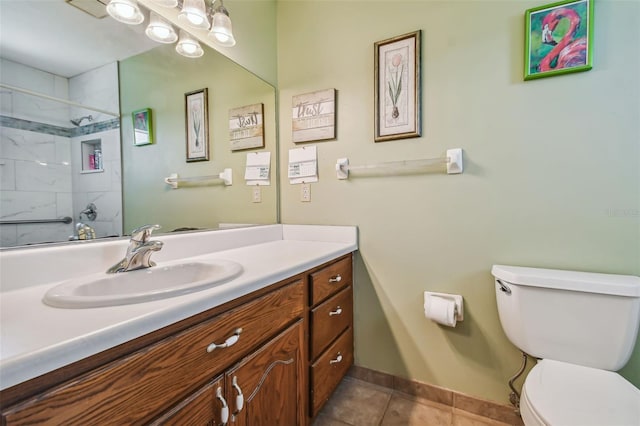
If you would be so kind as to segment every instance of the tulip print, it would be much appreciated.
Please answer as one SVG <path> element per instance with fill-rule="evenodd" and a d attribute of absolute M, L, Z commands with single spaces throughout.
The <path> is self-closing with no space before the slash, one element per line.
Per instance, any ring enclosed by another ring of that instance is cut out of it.
<path fill-rule="evenodd" d="M 396 53 L 392 58 L 390 67 L 389 68 L 389 75 L 390 79 L 388 81 L 389 96 L 393 105 L 392 116 L 396 120 L 399 116 L 399 111 L 397 105 L 402 89 L 402 78 L 404 71 L 404 65 L 402 59 L 402 54 Z"/>

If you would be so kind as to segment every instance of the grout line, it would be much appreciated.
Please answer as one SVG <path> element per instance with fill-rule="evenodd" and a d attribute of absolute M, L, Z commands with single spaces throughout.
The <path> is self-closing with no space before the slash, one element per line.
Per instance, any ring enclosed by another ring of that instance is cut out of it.
<path fill-rule="evenodd" d="M 391 400 L 393 395 L 393 391 L 387 395 L 389 395 L 384 411 L 383 409 L 383 411 L 382 415 L 378 423 L 378 426 L 381 426 L 384 419 L 385 418 L 390 405 Z"/>

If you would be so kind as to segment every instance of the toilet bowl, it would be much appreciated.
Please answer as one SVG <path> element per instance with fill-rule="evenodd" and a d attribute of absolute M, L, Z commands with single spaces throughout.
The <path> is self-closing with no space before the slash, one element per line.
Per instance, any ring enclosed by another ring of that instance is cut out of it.
<path fill-rule="evenodd" d="M 525 378 L 520 401 L 520 410 L 525 426 L 640 426 L 640 390 L 616 372 L 628 362 L 634 347 L 640 322 L 640 277 L 494 265 L 491 272 L 494 276 L 499 318 L 508 339 L 524 352 L 539 360 Z"/>
<path fill-rule="evenodd" d="M 541 360 L 528 374 L 524 384 L 520 401 L 520 410 L 525 425 L 532 426 L 560 425 L 565 426 L 605 426 L 640 425 L 640 391 L 617 373 L 550 360 Z"/>

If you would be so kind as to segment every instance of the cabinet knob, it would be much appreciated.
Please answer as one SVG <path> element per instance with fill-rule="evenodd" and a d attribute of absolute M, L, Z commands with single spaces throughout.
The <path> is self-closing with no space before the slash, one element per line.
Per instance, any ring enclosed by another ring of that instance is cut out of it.
<path fill-rule="evenodd" d="M 338 352 L 338 354 L 336 358 L 329 361 L 329 364 L 334 364 L 339 363 L 341 362 L 343 358 L 340 352 Z"/>
<path fill-rule="evenodd" d="M 226 348 L 231 346 L 235 344 L 239 339 L 240 335 L 243 330 L 242 328 L 237 328 L 231 336 L 226 339 L 224 343 L 220 344 L 212 343 L 211 344 L 207 346 L 207 352 L 210 352 L 209 353 L 213 351 L 217 348 Z"/>
<path fill-rule="evenodd" d="M 216 399 L 218 399 L 222 405 L 220 416 L 221 425 L 226 426 L 229 418 L 229 410 L 228 405 L 226 401 L 222 395 L 222 391 L 221 387 L 218 387 L 216 391 Z"/>
<path fill-rule="evenodd" d="M 339 306 L 337 306 L 336 310 L 332 311 L 329 312 L 329 316 L 340 315 L 342 312 L 342 308 Z"/>
<path fill-rule="evenodd" d="M 329 279 L 329 283 L 337 283 L 341 281 L 342 279 L 341 275 L 340 274 L 336 274 L 338 275 L 332 277 Z"/>

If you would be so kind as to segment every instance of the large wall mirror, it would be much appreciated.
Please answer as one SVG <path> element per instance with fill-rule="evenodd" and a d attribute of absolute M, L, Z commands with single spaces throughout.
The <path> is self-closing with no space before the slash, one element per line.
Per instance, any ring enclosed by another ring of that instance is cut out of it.
<path fill-rule="evenodd" d="M 230 59 L 224 54 L 204 45 L 205 54 L 196 60 L 177 55 L 174 45 L 156 44 L 144 36 L 146 22 L 138 26 L 127 26 L 108 17 L 96 18 L 63 0 L 17 1 L 0 0 L 0 78 L 1 86 L 0 157 L 0 226 L 1 248 L 85 238 L 93 231 L 97 238 L 123 235 L 142 224 L 159 223 L 163 232 L 273 223 L 278 222 L 276 95 L 273 86 Z M 208 161 L 187 161 L 185 94 L 207 89 L 208 125 Z M 235 112 L 243 106 L 262 105 L 264 146 L 241 150 L 231 148 L 230 131 Z M 270 186 L 260 186 L 257 200 L 255 186 L 245 184 L 245 169 L 248 155 L 271 152 Z M 232 169 L 232 185 L 225 185 L 222 180 L 207 180 L 181 184 L 174 190 L 164 179 L 175 173 L 182 178 L 215 176 L 225 169 Z M 135 139 L 136 111 L 143 111 L 150 120 L 153 139 L 150 144 Z M 99 14 L 101 3 L 95 0 L 92 7 Z M 261 7 L 275 5 L 271 2 L 260 2 Z M 241 59 L 244 55 L 238 50 L 233 53 Z M 224 2 L 232 14 L 232 6 Z M 240 42 L 234 49 L 243 49 Z"/>

